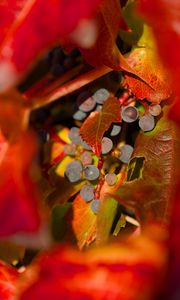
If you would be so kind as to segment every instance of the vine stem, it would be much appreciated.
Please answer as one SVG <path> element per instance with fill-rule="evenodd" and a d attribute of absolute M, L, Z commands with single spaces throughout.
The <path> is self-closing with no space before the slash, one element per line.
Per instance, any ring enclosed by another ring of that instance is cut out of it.
<path fill-rule="evenodd" d="M 35 97 L 31 99 L 32 107 L 32 109 L 37 109 L 53 102 L 59 98 L 60 98 L 69 94 L 75 91 L 88 84 L 102 76 L 112 71 L 112 69 L 105 66 L 104 66 L 92 70 L 84 74 L 83 74 L 76 78 L 68 82 L 57 88 L 51 92 L 43 96 Z"/>

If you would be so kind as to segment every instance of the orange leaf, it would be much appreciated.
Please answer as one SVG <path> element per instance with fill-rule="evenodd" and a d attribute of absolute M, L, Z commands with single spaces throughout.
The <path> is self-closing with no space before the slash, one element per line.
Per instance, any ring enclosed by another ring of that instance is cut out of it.
<path fill-rule="evenodd" d="M 2 261 L 0 261 L 0 299 L 3 300 L 10 300 L 14 299 L 16 291 L 16 286 L 15 286 L 17 279 L 19 275 L 16 269 L 6 264 Z"/>
<path fill-rule="evenodd" d="M 128 86 L 132 92 L 138 99 L 146 99 L 151 102 L 159 103 L 163 100 L 167 99 L 172 95 L 171 86 L 168 74 L 161 62 L 159 57 L 157 55 L 155 46 L 152 34 L 149 28 L 144 24 L 144 33 L 139 41 L 137 46 L 133 48 L 131 52 L 126 55 L 127 62 L 140 78 L 135 77 L 130 74 L 125 74 L 124 84 Z M 144 81 L 140 80 L 141 77 Z"/>
<path fill-rule="evenodd" d="M 160 283 L 163 277 L 166 258 L 166 251 L 163 243 L 165 235 L 163 229 L 157 226 L 149 226 L 145 233 L 137 238 L 132 238 L 124 244 L 120 243 L 98 248 L 93 248 L 89 251 L 81 252 L 68 247 L 58 247 L 52 251 L 42 254 L 23 276 L 20 282 L 19 290 L 21 294 L 18 299 L 23 300 L 28 300 L 32 299 L 37 300 L 42 299 L 47 300 L 53 297 L 53 300 L 62 299 L 73 299 L 109 300 L 113 299 L 130 300 L 148 300 L 153 299 Z M 24 286 L 22 286 L 22 279 L 24 279 Z"/>
<path fill-rule="evenodd" d="M 101 144 L 102 138 L 104 134 L 108 129 L 113 122 L 119 122 L 121 121 L 120 112 L 120 104 L 117 98 L 113 97 L 110 97 L 104 104 L 101 112 L 92 112 L 90 115 L 83 124 L 80 130 L 80 133 L 83 139 L 91 146 L 93 150 L 97 155 L 101 155 Z"/>

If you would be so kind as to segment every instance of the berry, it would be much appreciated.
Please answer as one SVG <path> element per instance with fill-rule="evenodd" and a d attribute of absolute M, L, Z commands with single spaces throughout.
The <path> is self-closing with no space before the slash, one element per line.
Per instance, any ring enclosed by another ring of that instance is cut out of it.
<path fill-rule="evenodd" d="M 108 90 L 104 88 L 102 88 L 98 90 L 93 94 L 93 97 L 96 102 L 96 103 L 101 104 L 102 104 L 109 98 L 110 94 Z"/>
<path fill-rule="evenodd" d="M 121 149 L 121 153 L 119 159 L 124 163 L 129 163 L 131 157 L 134 149 L 131 145 L 126 144 L 124 145 L 123 145 Z"/>
<path fill-rule="evenodd" d="M 78 121 L 82 121 L 83 120 L 87 117 L 87 114 L 81 110 L 77 110 L 73 115 L 73 119 Z"/>
<path fill-rule="evenodd" d="M 113 124 L 112 131 L 111 129 L 110 136 L 116 136 L 120 133 L 121 129 L 121 126 L 119 125 Z"/>
<path fill-rule="evenodd" d="M 80 159 L 82 163 L 84 166 L 89 165 L 92 163 L 92 157 L 90 153 L 86 151 L 82 153 L 80 157 Z"/>
<path fill-rule="evenodd" d="M 91 206 L 91 210 L 95 213 L 93 214 L 97 214 L 100 208 L 100 200 L 98 199 L 94 199 L 91 203 L 90 208 Z"/>
<path fill-rule="evenodd" d="M 102 142 L 102 154 L 106 154 L 110 152 L 111 151 L 113 147 L 113 143 L 112 140 L 107 137 L 103 137 Z"/>
<path fill-rule="evenodd" d="M 88 165 L 84 170 L 84 177 L 88 180 L 92 181 L 98 179 L 98 178 L 100 175 L 99 169 L 95 166 L 93 165 Z"/>
<path fill-rule="evenodd" d="M 81 144 L 81 138 L 79 134 L 79 128 L 77 127 L 72 127 L 69 132 L 69 136 L 68 134 L 70 140 L 75 144 Z"/>
<path fill-rule="evenodd" d="M 76 154 L 76 145 L 74 144 L 66 144 L 64 147 L 64 153 L 67 155 L 72 155 L 72 156 Z"/>
<path fill-rule="evenodd" d="M 153 116 L 149 114 L 145 115 L 139 119 L 139 127 L 145 132 L 147 131 L 151 131 L 153 129 L 155 125 L 155 121 Z"/>
<path fill-rule="evenodd" d="M 160 115 L 160 114 L 162 110 L 160 105 L 158 104 L 151 104 L 149 107 L 149 112 L 152 116 L 156 116 Z"/>
<path fill-rule="evenodd" d="M 117 175 L 114 173 L 110 173 L 105 175 L 105 180 L 108 185 L 111 186 L 115 185 L 117 181 Z"/>
<path fill-rule="evenodd" d="M 137 108 L 136 108 L 133 106 L 124 106 L 123 108 L 122 106 L 121 113 L 122 120 L 128 123 L 132 123 L 132 122 L 136 121 L 139 115 Z"/>
<path fill-rule="evenodd" d="M 95 99 L 91 96 L 90 92 L 86 91 L 85 91 L 79 95 L 77 101 L 79 110 L 83 111 L 84 112 L 89 112 L 93 110 L 96 105 L 96 103 Z"/>
<path fill-rule="evenodd" d="M 92 185 L 88 184 L 87 184 L 83 186 L 80 191 L 80 194 L 84 201 L 88 202 L 92 200 L 94 197 L 94 187 Z"/>

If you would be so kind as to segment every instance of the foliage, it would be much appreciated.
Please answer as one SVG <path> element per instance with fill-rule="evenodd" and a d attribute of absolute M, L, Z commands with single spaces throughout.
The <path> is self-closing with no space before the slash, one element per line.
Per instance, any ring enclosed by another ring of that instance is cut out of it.
<path fill-rule="evenodd" d="M 54 299 L 109 299 L 136 300 L 175 299 L 179 292 L 180 209 L 179 198 L 179 101 L 180 94 L 179 75 L 180 69 L 179 2 L 174 0 L 169 3 L 164 0 L 154 3 L 149 0 L 130 0 L 126 1 L 112 0 L 81 0 L 73 1 L 53 0 L 49 1 L 35 0 L 5 0 L 0 3 L 0 153 L 0 300 Z M 142 119 L 146 126 L 141 126 Z"/>

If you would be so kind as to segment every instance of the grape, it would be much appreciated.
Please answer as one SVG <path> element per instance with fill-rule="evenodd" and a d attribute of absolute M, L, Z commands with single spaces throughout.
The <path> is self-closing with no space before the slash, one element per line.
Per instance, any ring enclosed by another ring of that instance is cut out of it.
<path fill-rule="evenodd" d="M 93 94 L 93 97 L 96 102 L 96 103 L 101 104 L 102 104 L 109 98 L 110 94 L 108 90 L 104 88 L 102 88 L 98 90 Z"/>
<path fill-rule="evenodd" d="M 84 166 L 89 165 L 92 163 L 92 157 L 90 153 L 86 151 L 82 153 L 80 157 L 80 159 L 82 163 Z"/>
<path fill-rule="evenodd" d="M 82 175 L 82 164 L 77 160 L 72 161 L 74 162 L 69 163 L 66 167 L 65 171 L 65 175 L 71 183 L 72 183 L 76 182 L 80 180 Z"/>
<path fill-rule="evenodd" d="M 89 112 L 93 110 L 96 104 L 95 99 L 91 96 L 90 92 L 86 91 L 85 91 L 79 95 L 77 101 L 79 110 L 83 111 L 84 112 Z"/>
<path fill-rule="evenodd" d="M 103 137 L 102 142 L 102 154 L 106 154 L 110 152 L 112 150 L 113 146 L 113 142 L 107 137 Z"/>
<path fill-rule="evenodd" d="M 120 133 L 121 129 L 121 126 L 119 125 L 113 124 L 112 131 L 111 129 L 110 136 L 116 136 Z"/>
<path fill-rule="evenodd" d="M 160 115 L 160 114 L 162 110 L 160 105 L 158 104 L 151 104 L 149 107 L 149 112 L 152 116 L 156 116 Z"/>
<path fill-rule="evenodd" d="M 88 165 L 84 170 L 84 177 L 88 180 L 92 181 L 98 179 L 98 178 L 100 174 L 99 170 L 96 166 L 92 165 Z"/>
<path fill-rule="evenodd" d="M 124 163 L 129 163 L 131 157 L 134 149 L 133 148 L 131 145 L 126 144 L 124 145 L 123 145 L 121 149 L 121 153 L 119 159 Z"/>
<path fill-rule="evenodd" d="M 76 154 L 76 145 L 72 143 L 73 144 L 66 144 L 64 147 L 64 153 L 67 155 L 72 155 L 72 156 Z"/>
<path fill-rule="evenodd" d="M 94 187 L 92 185 L 88 184 L 87 184 L 83 186 L 80 191 L 80 194 L 84 201 L 88 202 L 92 200 L 94 197 Z"/>
<path fill-rule="evenodd" d="M 102 108 L 102 105 L 97 105 L 95 111 L 100 112 L 101 112 Z"/>
<path fill-rule="evenodd" d="M 117 181 L 117 175 L 113 173 L 110 173 L 105 175 L 105 180 L 108 185 L 111 186 L 115 185 Z"/>
<path fill-rule="evenodd" d="M 80 110 L 77 110 L 73 115 L 73 119 L 79 121 L 80 121 L 84 120 L 87 116 L 88 115 L 84 112 Z"/>
<path fill-rule="evenodd" d="M 128 123 L 132 123 L 132 122 L 136 121 L 139 115 L 137 108 L 136 108 L 132 106 L 124 106 L 123 108 L 122 106 L 121 112 L 121 116 L 123 120 L 124 121 Z"/>
<path fill-rule="evenodd" d="M 79 128 L 77 127 L 72 127 L 70 130 L 68 135 L 70 140 L 75 144 L 81 144 L 81 140 L 82 140 L 79 134 Z"/>
<path fill-rule="evenodd" d="M 89 145 L 81 138 L 81 142 L 80 143 L 84 149 L 88 150 L 92 150 L 91 146 Z"/>
<path fill-rule="evenodd" d="M 93 214 L 97 214 L 100 208 L 100 200 L 98 199 L 94 199 L 91 203 L 90 208 L 91 206 L 91 210 L 95 213 Z"/>
<path fill-rule="evenodd" d="M 139 127 L 145 132 L 147 131 L 151 131 L 153 129 L 155 125 L 155 121 L 153 116 L 149 114 L 145 115 L 139 119 Z"/>

